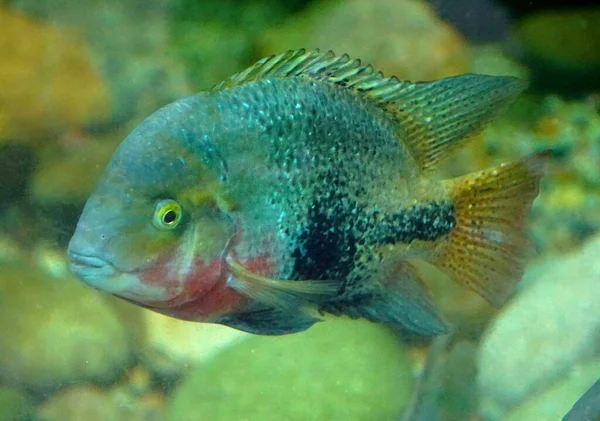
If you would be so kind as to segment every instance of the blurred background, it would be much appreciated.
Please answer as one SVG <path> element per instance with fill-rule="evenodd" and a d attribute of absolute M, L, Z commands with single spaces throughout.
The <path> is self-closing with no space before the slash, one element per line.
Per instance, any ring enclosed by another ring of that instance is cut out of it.
<path fill-rule="evenodd" d="M 600 53 L 600 8 L 596 2 L 491 0 L 78 0 L 0 0 L 0 421 L 236 420 L 399 421 L 420 376 L 429 344 L 427 340 L 402 340 L 382 326 L 336 318 L 302 333 L 278 338 L 254 337 L 225 327 L 173 321 L 90 289 L 70 275 L 64 251 L 86 199 L 116 146 L 148 114 L 173 100 L 207 88 L 265 56 L 303 47 L 346 53 L 403 80 L 429 80 L 469 72 L 518 76 L 530 81 L 530 87 L 502 118 L 443 168 L 444 177 L 462 174 L 546 148 L 553 148 L 551 164 L 531 213 L 529 231 L 536 253 L 515 295 L 501 311 L 494 311 L 477 297 L 446 282 L 434 286 L 435 299 L 457 330 L 436 361 L 419 420 L 558 420 L 600 375 Z"/>

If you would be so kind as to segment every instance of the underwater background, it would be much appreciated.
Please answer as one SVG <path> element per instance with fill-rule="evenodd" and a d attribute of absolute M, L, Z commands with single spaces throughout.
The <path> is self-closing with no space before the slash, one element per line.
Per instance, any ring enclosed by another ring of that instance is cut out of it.
<path fill-rule="evenodd" d="M 0 421 L 224 420 L 400 421 L 419 382 L 432 341 L 424 339 L 403 340 L 381 325 L 333 317 L 302 333 L 279 337 L 258 337 L 221 326 L 183 322 L 155 314 L 88 287 L 71 275 L 64 251 L 85 202 L 118 143 L 147 115 L 173 100 L 207 88 L 265 56 L 299 48 L 329 50 L 350 55 L 403 80 L 431 80 L 469 72 L 517 76 L 530 81 L 530 86 L 500 119 L 443 167 L 443 176 L 457 176 L 550 147 L 554 153 L 530 215 L 528 229 L 536 251 L 513 298 L 498 312 L 477 296 L 446 281 L 433 285 L 435 300 L 456 330 L 440 350 L 420 394 L 419 415 L 411 421 L 440 420 L 560 420 L 577 400 L 600 376 L 600 23 L 600 7 L 582 1 L 452 0 L 147 0 L 0 0 Z"/>

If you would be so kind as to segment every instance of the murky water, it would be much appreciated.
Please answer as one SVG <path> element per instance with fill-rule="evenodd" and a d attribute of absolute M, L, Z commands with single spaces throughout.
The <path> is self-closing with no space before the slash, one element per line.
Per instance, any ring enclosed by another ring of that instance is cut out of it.
<path fill-rule="evenodd" d="M 600 7 L 519 8 L 517 2 L 463 0 L 455 10 L 449 1 L 401 0 L 192 1 L 188 0 L 146 1 L 8 0 L 0 3 L 0 383 L 0 420 L 168 420 L 347 420 L 396 421 L 410 406 L 413 420 L 558 420 L 600 376 L 600 236 L 600 28 Z M 462 175 L 549 148 L 553 151 L 526 229 L 534 250 L 523 279 L 504 308 L 494 310 L 483 299 L 436 275 L 428 279 L 436 303 L 454 330 L 427 361 L 432 339 L 409 337 L 363 320 L 329 317 L 306 332 L 278 337 L 255 336 L 222 326 L 185 322 L 162 316 L 90 288 L 71 274 L 65 251 L 84 203 L 118 144 L 143 118 L 169 102 L 207 88 L 263 57 L 291 49 L 316 47 L 352 55 L 402 80 L 431 80 L 470 72 L 516 76 L 530 81 L 530 88 L 490 127 L 444 165 L 438 177 Z"/>

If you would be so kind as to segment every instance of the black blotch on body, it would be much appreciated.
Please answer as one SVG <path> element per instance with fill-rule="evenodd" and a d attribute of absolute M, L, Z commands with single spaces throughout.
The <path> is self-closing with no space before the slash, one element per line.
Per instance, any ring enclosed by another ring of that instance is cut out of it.
<path fill-rule="evenodd" d="M 295 242 L 297 246 L 291 256 L 296 260 L 293 271 L 295 279 L 310 279 L 314 280 L 337 279 L 344 280 L 354 268 L 354 261 L 357 251 L 357 238 L 352 228 L 355 217 L 351 211 L 355 204 L 346 199 L 344 194 L 340 193 L 341 189 L 336 189 L 318 196 L 308 210 L 308 222 Z"/>
<path fill-rule="evenodd" d="M 370 231 L 369 239 L 372 244 L 383 245 L 401 243 L 408 244 L 414 240 L 430 241 L 434 241 L 450 233 L 456 224 L 456 220 L 454 214 L 454 206 L 446 202 L 440 202 L 432 201 L 425 204 L 416 204 L 407 209 L 395 214 L 387 215 L 378 218 L 376 211 L 374 214 L 376 221 Z"/>
<path fill-rule="evenodd" d="M 352 201 L 343 192 L 343 188 L 335 188 L 317 196 L 308 210 L 308 222 L 295 242 L 296 246 L 291 256 L 295 259 L 293 274 L 294 279 L 329 280 L 346 280 L 354 269 L 360 253 L 378 246 L 402 243 L 408 244 L 415 240 L 434 241 L 450 233 L 455 225 L 454 208 L 450 203 L 433 201 L 422 204 L 417 204 L 393 214 L 383 214 Z M 340 187 L 337 182 L 330 185 Z"/>

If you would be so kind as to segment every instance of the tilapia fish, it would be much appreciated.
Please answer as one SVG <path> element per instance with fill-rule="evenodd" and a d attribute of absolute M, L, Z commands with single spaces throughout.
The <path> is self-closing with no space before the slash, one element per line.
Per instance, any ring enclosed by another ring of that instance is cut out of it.
<path fill-rule="evenodd" d="M 542 152 L 474 174 L 443 181 L 434 176 L 440 162 L 478 132 L 516 97 L 526 84 L 515 78 L 469 74 L 430 82 L 411 83 L 385 76 L 345 55 L 299 50 L 268 57 L 205 92 L 175 101 L 149 116 L 122 141 L 86 204 L 68 248 L 72 271 L 87 284 L 159 313 L 186 320 L 218 323 L 257 334 L 274 335 L 304 331 L 328 313 L 366 319 L 423 335 L 438 335 L 449 329 L 433 302 L 420 262 L 425 262 L 499 306 L 522 276 L 527 247 L 524 232 L 524 220 L 537 193 L 547 153 Z"/>

